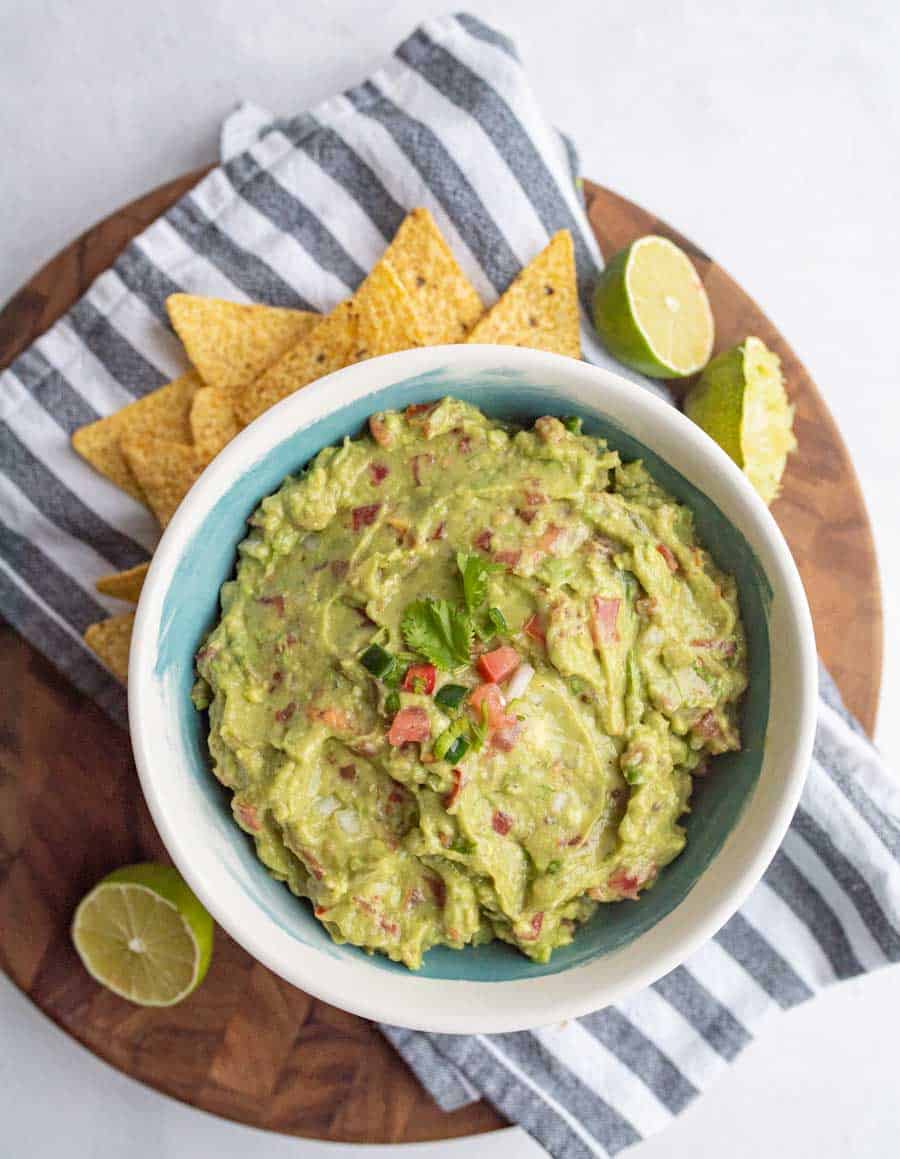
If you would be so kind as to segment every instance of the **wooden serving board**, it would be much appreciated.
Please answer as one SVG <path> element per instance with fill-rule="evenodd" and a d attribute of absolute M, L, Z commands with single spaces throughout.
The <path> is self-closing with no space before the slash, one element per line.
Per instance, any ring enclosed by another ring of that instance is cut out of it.
<path fill-rule="evenodd" d="M 372 1025 L 303 994 L 264 969 L 219 930 L 208 979 L 190 999 L 170 1010 L 141 1010 L 99 988 L 79 966 L 67 929 L 76 903 L 98 878 L 122 863 L 166 857 L 141 795 L 127 736 L 6 625 L 0 639 L 0 966 L 43 1012 L 100 1057 L 133 1077 L 188 1103 L 242 1122 L 295 1135 L 354 1142 L 410 1142 L 479 1133 L 502 1126 L 502 1119 L 483 1102 L 451 1114 L 441 1113 Z M 795 554 L 812 606 L 820 651 L 852 709 L 870 732 L 874 724 L 880 684 L 882 628 L 879 585 L 870 525 L 848 453 L 818 391 L 789 346 L 750 298 L 708 257 L 647 212 L 601 187 L 586 184 L 590 218 L 605 257 L 648 231 L 669 235 L 690 253 L 708 289 L 717 323 L 717 350 L 755 333 L 780 355 L 797 413 L 798 453 L 791 457 L 783 494 L 772 509 Z M 6 365 L 73 304 L 130 240 L 193 185 L 202 174 L 191 174 L 156 190 L 104 220 L 56 257 L 15 296 L 0 315 L 0 365 Z"/>

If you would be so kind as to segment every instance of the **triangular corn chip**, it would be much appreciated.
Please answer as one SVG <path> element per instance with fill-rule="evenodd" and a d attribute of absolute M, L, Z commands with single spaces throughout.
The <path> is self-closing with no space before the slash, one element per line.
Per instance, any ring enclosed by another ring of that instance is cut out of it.
<path fill-rule="evenodd" d="M 419 322 L 425 344 L 431 345 L 462 342 L 483 313 L 484 307 L 476 290 L 459 266 L 430 212 L 424 208 L 416 208 L 409 213 L 402 223 L 382 259 L 391 265 L 412 300 Z"/>
<path fill-rule="evenodd" d="M 254 383 L 242 392 L 236 405 L 238 420 L 245 424 L 291 393 L 315 380 L 350 364 L 369 358 L 424 344 L 424 339 L 409 297 L 398 277 L 386 262 L 380 261 L 373 269 L 352 297 L 339 304 L 312 332 L 272 366 Z"/>
<path fill-rule="evenodd" d="M 479 321 L 467 338 L 468 343 L 492 343 L 516 345 L 551 351 L 577 358 L 581 358 L 577 285 L 572 239 L 568 230 L 561 230 L 552 239 L 546 248 L 523 269 L 497 302 Z"/>
<path fill-rule="evenodd" d="M 241 429 L 235 413 L 235 397 L 237 392 L 232 388 L 206 387 L 197 391 L 192 402 L 190 421 L 193 440 L 198 456 L 205 462 L 210 462 Z"/>
<path fill-rule="evenodd" d="M 253 304 L 241 304 L 219 299 L 179 293 L 169 296 L 166 305 L 173 327 L 184 345 L 189 358 L 206 385 L 227 389 L 245 386 L 256 378 L 282 354 L 293 346 L 321 320 L 320 316 L 311 312 Z"/>
<path fill-rule="evenodd" d="M 150 506 L 163 528 L 167 525 L 181 501 L 201 473 L 205 465 L 193 447 L 165 439 L 145 435 L 122 439 L 121 448 L 129 467 L 137 479 Z"/>
<path fill-rule="evenodd" d="M 96 581 L 95 586 L 98 592 L 121 600 L 137 603 L 149 566 L 149 561 L 122 572 L 102 576 Z"/>
<path fill-rule="evenodd" d="M 87 645 L 122 684 L 127 684 L 129 651 L 135 613 L 128 612 L 91 625 L 84 632 L 84 640 Z"/>
<path fill-rule="evenodd" d="M 109 416 L 77 430 L 72 437 L 73 448 L 98 471 L 145 505 L 148 501 L 119 448 L 122 437 L 150 435 L 178 442 L 189 442 L 191 438 L 189 415 L 194 392 L 203 384 L 196 372 L 191 371 Z"/>

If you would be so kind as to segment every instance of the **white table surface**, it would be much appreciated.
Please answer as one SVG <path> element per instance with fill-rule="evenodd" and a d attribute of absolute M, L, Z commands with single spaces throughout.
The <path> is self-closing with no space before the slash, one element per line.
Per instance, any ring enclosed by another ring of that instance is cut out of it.
<path fill-rule="evenodd" d="M 854 455 L 876 531 L 886 602 L 885 676 L 878 741 L 900 772 L 900 617 L 891 596 L 900 589 L 900 521 L 897 516 L 900 410 L 896 341 L 900 315 L 897 164 L 900 145 L 900 45 L 894 0 L 724 0 L 720 3 L 497 0 L 477 5 L 477 12 L 515 37 L 548 114 L 579 141 L 585 173 L 661 214 L 713 254 L 764 307 L 790 340 L 822 389 Z M 41 264 L 91 223 L 163 181 L 214 160 L 219 121 L 237 99 L 251 97 L 278 111 L 295 112 L 364 76 L 424 15 L 444 11 L 446 0 L 304 0 L 130 0 L 8 0 L 0 6 L 5 51 L 0 83 L 0 296 L 3 301 Z M 770 1152 L 828 1159 L 896 1156 L 900 1109 L 896 1096 L 900 975 L 896 969 L 844 985 L 768 1026 L 730 1071 L 667 1132 L 629 1152 L 637 1159 L 741 1159 Z M 0 1110 L 3 1156 L 177 1159 L 202 1155 L 341 1159 L 402 1150 L 317 1145 L 244 1129 L 170 1101 L 110 1070 L 64 1036 L 0 976 Z M 403 1150 L 408 1156 L 497 1158 L 544 1154 L 521 1133 L 508 1131 L 470 1145 L 440 1145 Z"/>

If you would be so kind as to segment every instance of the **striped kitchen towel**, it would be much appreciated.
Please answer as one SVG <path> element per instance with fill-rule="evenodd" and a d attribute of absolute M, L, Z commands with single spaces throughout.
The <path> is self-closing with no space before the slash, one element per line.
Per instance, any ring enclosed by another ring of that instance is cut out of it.
<path fill-rule="evenodd" d="M 246 105 L 224 126 L 222 164 L 131 244 L 77 305 L 0 376 L 0 612 L 118 720 L 124 721 L 124 694 L 80 640 L 85 626 L 123 606 L 95 592 L 95 578 L 146 559 L 158 535 L 148 511 L 95 473 L 69 447 L 72 431 L 161 385 L 184 370 L 184 354 L 165 321 L 164 299 L 177 290 L 327 311 L 357 286 L 411 207 L 427 205 L 487 304 L 559 227 L 573 234 L 583 304 L 601 263 L 573 181 L 575 166 L 571 145 L 544 121 L 510 40 L 469 15 L 426 22 L 369 81 L 301 116 L 280 120 Z M 824 673 L 815 758 L 803 800 L 781 851 L 746 906 L 690 961 L 629 1001 L 576 1022 L 531 1033 L 460 1038 L 384 1030 L 442 1106 L 453 1107 L 483 1095 L 560 1158 L 614 1154 L 668 1123 L 740 1051 L 765 1012 L 797 1004 L 826 984 L 900 959 L 900 793 Z M 595 362 L 607 361 L 587 327 L 583 327 L 584 353 Z"/>

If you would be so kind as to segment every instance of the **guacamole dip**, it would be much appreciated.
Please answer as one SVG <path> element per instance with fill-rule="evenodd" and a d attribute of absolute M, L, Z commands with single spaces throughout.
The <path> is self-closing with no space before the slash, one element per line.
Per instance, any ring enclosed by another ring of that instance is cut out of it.
<path fill-rule="evenodd" d="M 195 702 L 209 711 L 209 745 L 217 777 L 233 792 L 232 811 L 270 873 L 306 899 L 334 939 L 364 947 L 416 968 L 431 945 L 458 947 L 501 938 L 541 963 L 604 903 L 636 900 L 686 843 L 679 819 L 710 756 L 739 747 L 736 705 L 746 684 L 746 650 L 734 580 L 720 571 L 695 537 L 691 512 L 659 487 L 639 461 L 626 464 L 603 441 L 580 433 L 578 421 L 543 417 L 529 430 L 515 430 L 450 397 L 432 405 L 373 415 L 366 436 L 326 449 L 255 511 L 234 578 L 221 589 L 221 618 L 199 652 Z"/>

